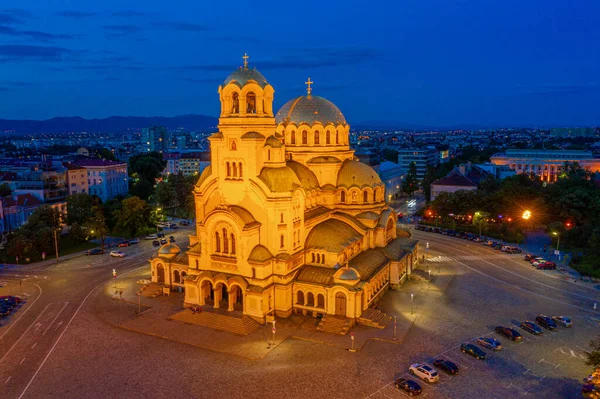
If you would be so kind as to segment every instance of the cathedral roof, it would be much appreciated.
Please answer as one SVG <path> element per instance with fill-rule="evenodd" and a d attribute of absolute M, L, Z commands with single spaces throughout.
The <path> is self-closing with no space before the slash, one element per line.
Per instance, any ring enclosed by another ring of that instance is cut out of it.
<path fill-rule="evenodd" d="M 196 184 L 196 187 L 200 187 L 203 182 L 208 179 L 208 178 L 212 173 L 212 164 L 211 164 L 205 168 L 201 174 Z"/>
<path fill-rule="evenodd" d="M 363 281 L 367 281 L 374 273 L 387 264 L 389 260 L 386 256 L 376 249 L 370 249 L 360 253 L 350 260 L 348 264 L 351 268 L 356 269 Z"/>
<path fill-rule="evenodd" d="M 331 102 L 324 98 L 317 96 L 308 95 L 306 96 L 301 96 L 286 103 L 278 112 L 275 117 L 277 123 L 294 123 L 297 125 L 304 123 L 311 124 L 318 122 L 323 125 L 332 124 L 336 125 L 341 124 L 346 124 L 346 120 L 340 110 Z"/>
<path fill-rule="evenodd" d="M 258 132 L 253 131 L 245 133 L 241 137 L 241 139 L 265 139 L 265 136 Z"/>
<path fill-rule="evenodd" d="M 317 178 L 315 174 L 308 168 L 302 164 L 298 162 L 289 160 L 285 164 L 294 171 L 301 183 L 304 188 L 313 189 L 319 189 L 319 183 Z"/>
<path fill-rule="evenodd" d="M 337 270 L 331 268 L 320 266 L 303 266 L 300 270 L 295 281 L 302 282 L 315 283 L 325 285 L 330 285 L 332 282 L 332 278 Z"/>
<path fill-rule="evenodd" d="M 267 138 L 267 139 L 264 146 L 269 146 L 273 148 L 281 148 L 284 146 L 281 140 L 280 140 L 273 135 L 272 135 Z"/>
<path fill-rule="evenodd" d="M 224 82 L 224 86 L 230 83 L 233 83 L 237 85 L 241 88 L 248 83 L 257 83 L 262 89 L 269 84 L 266 79 L 260 72 L 255 69 L 251 69 L 240 67 L 240 68 L 232 72 L 227 78 Z"/>
<path fill-rule="evenodd" d="M 354 269 L 349 267 L 346 267 L 339 269 L 335 277 L 336 278 L 340 280 L 348 281 L 352 281 L 359 280 L 360 276 L 358 272 Z"/>
<path fill-rule="evenodd" d="M 170 243 L 171 244 L 166 244 L 160 247 L 158 251 L 159 255 L 179 254 L 181 251 L 179 247 L 177 245 Z"/>
<path fill-rule="evenodd" d="M 293 170 L 287 166 L 285 167 L 274 168 L 268 167 L 263 167 L 259 176 L 259 177 L 267 186 L 272 192 L 287 192 L 295 190 L 298 187 L 302 186 L 298 178 Z"/>
<path fill-rule="evenodd" d="M 340 253 L 350 244 L 362 238 L 362 235 L 347 224 L 341 221 L 333 219 L 330 219 L 319 224 L 312 229 L 308 235 L 305 244 L 305 249 L 315 249 L 324 250 L 330 252 Z"/>
<path fill-rule="evenodd" d="M 399 261 L 410 253 L 406 249 L 407 241 L 406 243 L 406 238 L 396 238 L 391 241 L 384 247 L 380 247 L 374 248 L 380 252 L 389 259 L 393 261 Z"/>
<path fill-rule="evenodd" d="M 258 223 L 254 217 L 251 212 L 244 208 L 236 205 L 230 205 L 232 206 L 228 206 L 228 210 L 234 213 L 242 220 L 245 225 L 246 226 L 248 226 Z"/>
<path fill-rule="evenodd" d="M 382 181 L 375 170 L 366 164 L 353 160 L 344 161 L 340 170 L 338 173 L 337 186 L 347 188 L 356 187 L 361 188 L 379 186 L 383 185 Z"/>
<path fill-rule="evenodd" d="M 329 156 L 320 156 L 318 157 L 312 158 L 306 163 L 311 164 L 337 164 L 342 163 L 342 161 L 335 157 Z"/>
<path fill-rule="evenodd" d="M 357 219 L 376 220 L 380 219 L 380 215 L 374 212 L 370 211 L 366 211 L 358 214 L 356 216 Z"/>
<path fill-rule="evenodd" d="M 264 246 L 259 244 L 254 247 L 251 252 L 248 258 L 248 261 L 260 262 L 261 263 L 269 260 L 273 258 L 273 256 L 268 249 Z"/>

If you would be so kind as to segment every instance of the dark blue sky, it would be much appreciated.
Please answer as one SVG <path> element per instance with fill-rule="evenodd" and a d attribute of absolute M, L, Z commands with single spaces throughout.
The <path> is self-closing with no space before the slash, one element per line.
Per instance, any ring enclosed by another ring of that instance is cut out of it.
<path fill-rule="evenodd" d="M 494 0 L 301 1 L 219 1 L 23 0 L 1 2 L 7 8 L 0 13 L 0 117 L 41 119 L 59 116 L 105 117 L 110 115 L 169 116 L 190 113 L 219 114 L 217 87 L 240 64 L 245 50 L 250 56 L 250 66 L 258 68 L 275 88 L 276 108 L 297 95 L 305 94 L 305 79 L 310 76 L 315 83 L 313 94 L 325 97 L 337 104 L 350 122 L 392 121 L 415 125 L 446 126 L 462 124 L 491 125 L 600 125 L 600 2 L 593 0 L 498 1 Z"/>

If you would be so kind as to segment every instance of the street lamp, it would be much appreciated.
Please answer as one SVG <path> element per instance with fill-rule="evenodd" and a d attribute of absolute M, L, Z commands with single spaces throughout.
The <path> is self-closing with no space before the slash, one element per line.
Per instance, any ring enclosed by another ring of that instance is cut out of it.
<path fill-rule="evenodd" d="M 523 213 L 522 218 L 526 220 L 530 219 L 532 215 L 531 216 L 531 211 L 527 210 L 526 209 Z"/>
<path fill-rule="evenodd" d="M 413 304 L 414 295 L 415 294 L 411 293 L 411 302 L 410 300 L 411 306 L 411 315 L 415 314 L 414 313 L 414 309 Z"/>
<path fill-rule="evenodd" d="M 428 272 L 428 289 L 430 288 L 431 278 L 431 269 L 429 269 Z"/>
<path fill-rule="evenodd" d="M 560 240 L 560 233 L 555 232 L 551 233 L 556 236 L 557 236 L 557 244 L 556 248 L 557 252 L 559 250 Z"/>

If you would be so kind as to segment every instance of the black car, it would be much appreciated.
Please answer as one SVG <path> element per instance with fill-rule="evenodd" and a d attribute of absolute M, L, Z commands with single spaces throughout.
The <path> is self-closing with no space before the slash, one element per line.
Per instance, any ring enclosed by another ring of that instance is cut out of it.
<path fill-rule="evenodd" d="M 541 326 L 547 329 L 548 330 L 556 330 L 558 327 L 556 323 L 550 317 L 543 315 L 538 315 L 536 318 L 536 323 Z"/>
<path fill-rule="evenodd" d="M 422 392 L 422 389 L 420 385 L 416 382 L 409 379 L 402 378 L 395 380 L 394 385 L 396 389 L 403 390 L 408 393 L 409 396 L 418 395 Z"/>
<path fill-rule="evenodd" d="M 519 342 L 523 340 L 523 338 L 520 333 L 515 330 L 514 329 L 509 327 L 497 326 L 495 329 L 496 332 L 507 337 L 508 339 L 512 341 Z"/>
<path fill-rule="evenodd" d="M 162 244 L 163 245 L 167 244 L 167 240 L 163 238 L 160 240 L 161 245 Z"/>
<path fill-rule="evenodd" d="M 175 242 L 175 240 L 174 236 L 170 236 L 169 239 L 170 242 Z"/>
<path fill-rule="evenodd" d="M 470 355 L 478 359 L 486 359 L 486 352 L 485 352 L 475 345 L 473 344 L 463 343 L 460 348 L 462 352 Z"/>
<path fill-rule="evenodd" d="M 153 246 L 156 247 L 160 246 L 161 245 L 159 241 L 158 240 L 154 240 L 152 243 Z"/>
<path fill-rule="evenodd" d="M 101 249 L 95 248 L 97 249 L 91 249 L 86 252 L 86 255 L 99 255 L 104 253 L 105 252 Z"/>
<path fill-rule="evenodd" d="M 435 359 L 433 363 L 434 367 L 438 368 L 442 370 L 443 370 L 449 374 L 455 375 L 458 374 L 459 370 L 458 366 L 454 363 L 450 361 L 442 359 Z"/>
<path fill-rule="evenodd" d="M 158 234 L 157 232 L 157 237 L 160 238 L 166 237 L 165 236 L 165 234 L 160 232 Z"/>
<path fill-rule="evenodd" d="M 530 321 L 525 321 L 521 323 L 520 327 L 524 330 L 532 334 L 537 335 L 542 335 L 543 333 L 542 329 L 536 324 L 534 322 Z"/>

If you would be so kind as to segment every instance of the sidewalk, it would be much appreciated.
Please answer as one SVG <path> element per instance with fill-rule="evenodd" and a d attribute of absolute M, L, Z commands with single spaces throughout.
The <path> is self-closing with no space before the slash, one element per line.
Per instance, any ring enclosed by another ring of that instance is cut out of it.
<path fill-rule="evenodd" d="M 136 317 L 135 313 L 138 308 L 138 297 L 136 293 L 142 286 L 135 282 L 141 278 L 137 276 L 130 279 L 117 282 L 115 288 L 114 284 L 107 284 L 100 298 L 101 318 L 114 325 L 129 330 L 211 350 L 251 359 L 259 359 L 264 357 L 282 343 L 290 339 L 297 339 L 335 347 L 348 351 L 352 346 L 352 334 L 338 335 L 316 330 L 320 319 L 304 316 L 294 315 L 288 318 L 276 320 L 276 332 L 273 346 L 268 343 L 273 339 L 272 324 L 261 325 L 254 331 L 244 336 L 197 325 L 171 320 L 168 317 L 182 310 L 183 293 L 172 293 L 170 297 L 160 296 L 156 298 L 141 297 L 142 313 Z M 442 269 L 442 274 L 434 273 L 431 283 L 420 281 L 408 281 L 397 291 L 389 290 L 376 307 L 393 318 L 384 329 L 357 325 L 350 330 L 354 335 L 354 348 L 359 352 L 369 342 L 386 342 L 392 344 L 401 344 L 417 319 L 420 307 L 425 301 L 425 297 L 435 298 L 441 296 L 451 283 L 453 275 L 447 274 Z M 123 291 L 121 299 L 110 299 L 116 292 Z M 394 316 L 396 320 L 395 337 L 394 336 Z"/>

